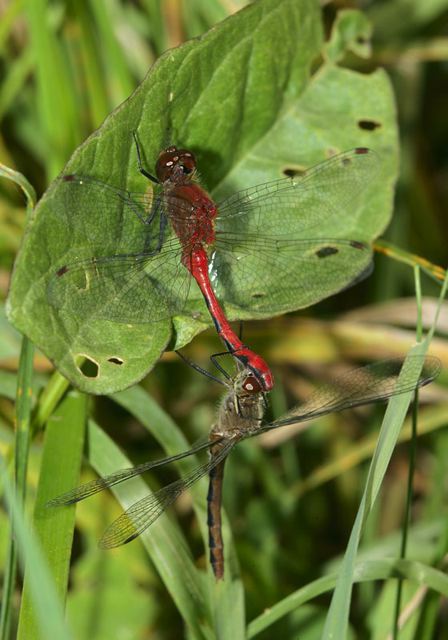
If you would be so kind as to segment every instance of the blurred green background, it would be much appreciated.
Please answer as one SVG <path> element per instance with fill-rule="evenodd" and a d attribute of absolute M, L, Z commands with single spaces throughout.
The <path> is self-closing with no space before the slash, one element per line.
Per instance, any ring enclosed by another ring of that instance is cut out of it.
<path fill-rule="evenodd" d="M 14 0 L 0 2 L 0 162 L 24 174 L 40 196 L 79 144 L 130 94 L 162 52 L 204 32 L 247 3 L 234 0 L 107 0 L 75 1 Z M 295 589 L 324 573 L 343 551 L 351 528 L 382 409 L 323 418 L 297 440 L 290 429 L 259 442 L 242 444 L 233 454 L 226 470 L 225 502 L 243 575 L 248 621 Z M 348 55 L 343 63 L 366 72 L 380 65 L 386 69 L 395 89 L 401 138 L 401 171 L 393 220 L 384 237 L 392 245 L 445 267 L 448 254 L 448 1 L 376 0 L 369 2 L 321 2 L 327 35 L 339 9 L 361 8 L 373 26 L 370 59 Z M 413 269 L 387 256 L 377 255 L 374 275 L 350 290 L 311 309 L 276 320 L 244 324 L 244 339 L 271 363 L 279 383 L 271 397 L 271 415 L 279 415 L 310 389 L 310 376 L 319 378 L 354 363 L 404 353 L 414 340 L 416 318 Z M 177 638 L 185 634 L 180 614 L 138 541 L 116 554 L 106 555 L 95 547 L 99 534 L 118 511 L 114 497 L 106 494 L 79 506 L 68 604 L 69 618 L 78 638 Z M 446 554 L 446 490 L 448 437 L 443 429 L 447 418 L 447 396 L 440 384 L 422 392 L 421 427 L 425 432 L 419 441 L 413 510 L 414 522 L 410 556 L 432 564 Z M 178 424 L 190 442 L 210 429 L 222 388 L 197 375 L 169 352 L 141 385 Z M 0 369 L 14 377 L 18 365 L 20 338 L 5 320 L 4 305 L 12 266 L 24 232 L 26 214 L 22 195 L 11 182 L 0 180 Z M 396 554 L 403 513 L 407 473 L 407 446 L 400 446 L 396 451 L 374 518 L 370 519 L 365 544 L 388 556 Z M 131 414 L 108 397 L 91 398 L 91 414 L 135 464 L 161 453 L 153 439 Z M 353 638 L 382 638 L 381 621 L 392 618 L 393 601 L 387 589 L 371 583 L 357 589 L 352 611 Z M 329 599 L 324 598 L 284 620 L 263 636 L 317 638 Z M 444 609 L 428 597 L 419 604 L 409 637 L 448 638 Z M 199 566 L 205 567 L 205 555 L 188 495 L 178 504 L 178 517 Z M 9 461 L 13 442 L 14 403 L 11 394 L 0 388 L 0 454 Z M 221 350 L 212 330 L 198 336 L 186 351 L 191 358 L 207 367 L 209 354 Z M 30 457 L 28 497 L 31 508 L 36 488 L 43 441 L 40 433 L 33 441 Z M 448 364 L 448 316 L 445 308 L 433 352 Z M 424 325 L 431 321 L 439 284 L 424 277 Z M 4 565 L 8 540 L 7 515 L 0 511 L 0 568 Z M 42 387 L 52 373 L 51 363 L 38 354 L 34 362 Z M 163 470 L 154 481 L 162 484 L 173 477 Z M 102 607 L 95 606 L 97 591 L 102 590 Z M 19 588 L 14 603 L 19 612 Z M 94 475 L 86 468 L 85 480 Z"/>

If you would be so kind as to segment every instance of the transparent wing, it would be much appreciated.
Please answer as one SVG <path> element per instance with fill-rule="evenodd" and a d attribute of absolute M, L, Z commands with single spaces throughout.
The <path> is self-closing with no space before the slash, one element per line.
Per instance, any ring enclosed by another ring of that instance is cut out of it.
<path fill-rule="evenodd" d="M 102 205 L 109 203 L 115 206 L 119 205 L 124 215 L 135 216 L 143 224 L 148 224 L 155 215 L 155 211 L 161 204 L 157 199 L 157 194 L 152 193 L 152 189 L 145 193 L 135 193 L 117 188 L 93 177 L 80 174 L 66 174 L 57 179 L 55 187 L 55 195 L 73 211 L 77 209 L 90 210 L 98 222 L 110 223 L 110 210 Z"/>
<path fill-rule="evenodd" d="M 189 487 L 207 474 L 228 455 L 235 444 L 237 440 L 229 440 L 222 447 L 219 453 L 214 456 L 206 463 L 198 467 L 189 474 L 154 493 L 147 496 L 134 504 L 108 527 L 100 541 L 100 548 L 113 548 L 129 542 L 137 537 L 151 525 L 162 513 L 170 505 Z"/>
<path fill-rule="evenodd" d="M 359 196 L 379 170 L 379 156 L 372 150 L 364 148 L 357 148 L 337 155 L 309 169 L 299 176 L 266 183 L 236 193 L 223 202 L 218 204 L 219 215 L 216 221 L 217 231 L 232 231 L 240 233 L 260 233 L 268 235 L 280 233 L 300 233 L 316 226 L 332 215 L 345 217 L 356 208 Z"/>
<path fill-rule="evenodd" d="M 294 408 L 283 417 L 266 426 L 260 428 L 260 432 L 303 421 L 312 419 L 322 415 L 362 405 L 383 401 L 391 397 L 410 391 L 428 384 L 437 377 L 441 369 L 441 363 L 439 359 L 431 356 L 422 357 L 418 356 L 410 356 L 404 360 L 399 358 L 381 361 L 370 365 L 352 370 L 336 378 L 330 383 L 323 386 L 315 391 L 307 401 Z M 417 385 L 415 378 L 420 370 Z"/>
<path fill-rule="evenodd" d="M 293 235 L 270 237 L 261 235 L 242 238 L 232 233 L 219 234 L 215 252 L 211 255 L 210 275 L 217 297 L 240 308 L 262 313 L 283 313 L 311 305 L 346 288 L 369 274 L 372 267 L 372 252 L 370 247 L 364 243 L 356 241 L 331 239 L 316 239 L 304 240 Z"/>
<path fill-rule="evenodd" d="M 51 205 L 58 213 L 64 228 L 61 234 L 66 246 L 48 281 L 47 291 L 50 304 L 60 310 L 78 317 L 100 317 L 118 322 L 143 323 L 160 320 L 180 312 L 183 308 L 189 291 L 190 277 L 180 259 L 182 249 L 164 215 L 164 202 L 159 195 L 154 201 L 148 194 L 138 197 L 86 176 L 71 175 L 60 178 L 51 194 Z"/>
<path fill-rule="evenodd" d="M 77 317 L 95 317 L 125 323 L 144 323 L 162 320 L 182 311 L 189 292 L 191 278 L 187 269 L 181 264 L 180 257 L 181 249 L 177 240 L 173 239 L 164 244 L 162 252 L 152 255 L 116 255 L 90 258 L 69 263 L 58 267 L 49 280 L 47 290 L 48 299 L 51 305 L 61 311 Z"/>
<path fill-rule="evenodd" d="M 54 507 L 72 504 L 78 502 L 99 492 L 142 474 L 156 467 L 163 466 L 195 454 L 210 448 L 215 445 L 217 441 L 212 442 L 207 439 L 199 442 L 188 451 L 165 458 L 154 461 L 148 461 L 135 467 L 120 470 L 101 478 L 88 482 L 53 499 L 47 502 L 46 507 Z"/>

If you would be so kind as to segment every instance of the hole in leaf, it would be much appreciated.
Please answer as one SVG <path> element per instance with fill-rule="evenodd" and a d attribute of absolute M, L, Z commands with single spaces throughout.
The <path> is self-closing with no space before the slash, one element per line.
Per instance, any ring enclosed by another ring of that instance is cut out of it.
<path fill-rule="evenodd" d="M 117 357 L 110 357 L 109 359 L 108 357 L 108 362 L 118 365 L 122 365 L 124 361 L 121 358 Z"/>
<path fill-rule="evenodd" d="M 88 378 L 96 378 L 99 376 L 99 372 L 100 368 L 98 363 L 91 358 L 85 354 L 79 354 L 75 359 L 76 365 L 81 373 Z"/>
<path fill-rule="evenodd" d="M 326 247 L 322 247 L 315 252 L 315 255 L 319 258 L 325 258 L 336 254 L 340 251 L 335 247 L 329 246 L 324 246 Z"/>
<path fill-rule="evenodd" d="M 296 168 L 286 168 L 282 171 L 284 175 L 290 178 L 293 178 L 301 175 L 305 172 L 303 170 Z"/>
<path fill-rule="evenodd" d="M 368 131 L 372 131 L 380 127 L 381 127 L 381 123 L 371 120 L 359 120 L 358 123 L 359 128 Z"/>

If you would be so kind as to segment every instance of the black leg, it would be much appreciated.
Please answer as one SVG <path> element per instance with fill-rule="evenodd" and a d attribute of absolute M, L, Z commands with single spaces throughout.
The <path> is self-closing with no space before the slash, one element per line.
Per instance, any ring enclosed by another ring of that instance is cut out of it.
<path fill-rule="evenodd" d="M 199 365 L 188 358 L 178 351 L 176 349 L 176 353 L 185 363 L 198 372 L 212 380 L 222 385 L 225 385 L 225 382 L 224 382 L 203 368 Z"/>
<path fill-rule="evenodd" d="M 227 378 L 225 379 L 231 379 L 231 375 L 221 366 L 217 360 L 217 358 L 227 355 L 231 355 L 233 353 L 230 351 L 224 351 L 226 352 L 222 352 L 214 354 L 210 356 L 210 359 L 215 367 Z"/>
<path fill-rule="evenodd" d="M 154 183 L 159 184 L 159 180 L 147 171 L 143 166 L 140 149 L 136 133 L 137 132 L 133 131 L 133 136 L 136 147 L 138 163 L 139 172 L 145 177 Z"/>

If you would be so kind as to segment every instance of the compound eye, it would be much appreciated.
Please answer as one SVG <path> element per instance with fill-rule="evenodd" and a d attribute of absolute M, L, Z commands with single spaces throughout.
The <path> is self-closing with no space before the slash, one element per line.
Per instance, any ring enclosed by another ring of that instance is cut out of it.
<path fill-rule="evenodd" d="M 173 157 L 174 153 L 169 148 L 169 150 L 162 152 L 159 156 L 156 166 L 156 174 L 159 180 L 163 182 L 168 179 L 171 175 L 173 171 L 174 166 L 174 162 Z"/>
<path fill-rule="evenodd" d="M 185 175 L 189 175 L 190 174 L 194 171 L 196 167 L 196 163 L 194 158 L 192 154 L 190 153 L 186 153 L 188 154 L 183 154 L 180 158 L 180 164 L 182 168 L 182 170 Z"/>
<path fill-rule="evenodd" d="M 258 380 L 255 376 L 249 374 L 242 384 L 242 389 L 248 393 L 259 393 L 263 390 Z"/>

